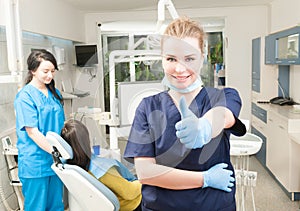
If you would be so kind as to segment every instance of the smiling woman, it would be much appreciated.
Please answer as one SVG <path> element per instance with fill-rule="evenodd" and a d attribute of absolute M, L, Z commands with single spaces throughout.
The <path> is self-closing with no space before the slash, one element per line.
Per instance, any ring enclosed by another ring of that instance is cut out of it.
<path fill-rule="evenodd" d="M 16 96 L 14 103 L 16 114 L 16 131 L 18 138 L 17 144 L 18 152 L 18 175 L 22 184 L 22 192 L 24 196 L 24 207 L 28 210 L 47 210 L 45 209 L 64 211 L 64 206 L 62 202 L 63 190 L 63 186 L 61 181 L 50 167 L 53 162 L 51 154 L 52 147 L 46 140 L 45 134 L 49 131 L 60 133 L 64 123 L 65 118 L 64 114 L 62 97 L 59 91 L 55 88 L 54 75 L 55 71 L 58 70 L 56 59 L 51 53 L 45 50 L 36 50 L 31 53 L 27 59 L 28 71 L 27 77 L 25 81 L 25 85 Z"/>
<path fill-rule="evenodd" d="M 143 210 L 176 210 L 181 211 L 197 209 L 202 210 L 235 210 L 235 193 L 233 167 L 230 161 L 228 136 L 232 133 L 242 135 L 246 130 L 237 131 L 236 128 L 246 128 L 237 118 L 241 107 L 241 100 L 236 90 L 228 88 L 221 90 L 202 86 L 200 74 L 203 63 L 204 41 L 204 31 L 198 23 L 186 17 L 181 17 L 171 22 L 167 28 L 162 39 L 162 47 L 163 67 L 165 75 L 163 82 L 169 89 L 149 97 L 144 98 L 137 108 L 126 147 L 124 157 L 134 159 L 137 174 L 143 186 L 142 192 L 143 196 Z M 241 123 L 241 127 L 234 126 Z"/>
<path fill-rule="evenodd" d="M 175 86 L 177 90 L 182 90 L 180 91 L 185 92 L 184 90 L 190 91 L 192 85 L 195 81 L 199 87 L 201 81 L 200 76 L 200 69 L 202 68 L 203 60 L 203 53 L 198 49 L 191 46 L 199 46 L 199 40 L 188 37 L 186 37 L 180 40 L 180 39 L 169 37 L 164 37 L 162 42 L 163 48 L 162 52 L 163 58 L 162 63 L 165 74 L 164 83 L 168 86 Z"/>

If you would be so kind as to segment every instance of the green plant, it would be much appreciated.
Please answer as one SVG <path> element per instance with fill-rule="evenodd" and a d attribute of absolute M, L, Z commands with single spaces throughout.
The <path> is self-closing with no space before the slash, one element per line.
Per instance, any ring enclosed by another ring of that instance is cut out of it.
<path fill-rule="evenodd" d="M 209 60 L 211 64 L 222 64 L 223 62 L 223 45 L 222 41 L 219 41 L 216 45 L 210 48 Z"/>

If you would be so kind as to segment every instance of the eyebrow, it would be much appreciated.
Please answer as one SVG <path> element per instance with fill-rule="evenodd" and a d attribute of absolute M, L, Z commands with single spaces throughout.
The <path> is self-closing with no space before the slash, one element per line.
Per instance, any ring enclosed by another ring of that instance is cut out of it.
<path fill-rule="evenodd" d="M 197 56 L 197 54 L 193 54 L 195 53 L 191 54 L 185 55 L 183 56 L 186 57 Z M 176 55 L 168 54 L 164 55 L 166 56 L 173 57 L 178 57 Z"/>
<path fill-rule="evenodd" d="M 190 55 L 186 55 L 185 57 L 196 56 L 198 55 L 196 54 L 188 54 Z"/>

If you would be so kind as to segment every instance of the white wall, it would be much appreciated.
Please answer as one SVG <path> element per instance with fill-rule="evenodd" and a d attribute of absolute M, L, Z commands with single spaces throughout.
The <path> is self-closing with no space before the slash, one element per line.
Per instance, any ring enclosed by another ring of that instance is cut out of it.
<path fill-rule="evenodd" d="M 299 11 L 300 7 L 300 1 L 298 0 L 274 0 L 271 5 L 271 33 L 274 32 L 283 30 L 289 28 L 293 27 L 300 24 L 300 15 Z"/>
<path fill-rule="evenodd" d="M 75 41 L 85 41 L 84 14 L 68 5 L 62 1 L 58 0 L 53 0 L 49 1 L 45 0 L 19 0 L 20 4 L 20 18 L 21 26 L 22 30 L 33 32 L 45 35 L 67 39 Z M 4 8 L 4 2 L 9 0 L 0 0 L 0 25 L 5 25 Z"/>
<path fill-rule="evenodd" d="M 242 99 L 243 105 L 241 115 L 242 118 L 246 119 L 250 119 L 251 113 L 251 78 L 252 59 L 251 61 L 252 53 L 252 39 L 258 37 L 266 35 L 268 8 L 266 7 L 247 7 L 242 9 L 238 9 L 234 8 L 227 11 L 226 17 L 225 28 L 225 35 L 228 39 L 228 45 L 226 49 L 226 85 L 232 87 L 236 88 L 240 93 Z"/>
<path fill-rule="evenodd" d="M 243 106 L 241 114 L 241 118 L 250 119 L 251 103 L 251 55 L 251 41 L 252 39 L 266 34 L 268 27 L 268 14 L 269 8 L 266 6 L 254 6 L 252 7 L 239 7 L 217 8 L 194 9 L 184 10 L 176 10 L 181 15 L 186 15 L 193 18 L 210 17 L 225 17 L 225 35 L 228 40 L 228 46 L 226 49 L 226 79 L 227 86 L 236 88 L 239 91 L 243 101 Z M 103 23 L 113 21 L 131 21 L 135 20 L 142 21 L 147 21 L 151 20 L 156 22 L 157 18 L 157 10 L 153 11 L 141 11 L 133 13 L 121 12 L 123 13 L 100 13 L 86 14 L 85 18 L 86 36 L 87 42 L 95 42 L 97 39 L 97 28 L 96 23 Z"/>
<path fill-rule="evenodd" d="M 4 7 L 5 9 L 4 1 L 6 0 L 0 0 L 0 25 L 5 25 L 5 14 Z"/>

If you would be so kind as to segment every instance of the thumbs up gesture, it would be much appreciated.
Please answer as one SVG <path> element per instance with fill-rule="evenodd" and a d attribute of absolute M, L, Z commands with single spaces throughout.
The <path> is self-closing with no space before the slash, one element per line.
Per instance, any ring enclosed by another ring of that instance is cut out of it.
<path fill-rule="evenodd" d="M 192 149 L 201 148 L 211 140 L 212 130 L 210 122 L 205 118 L 197 118 L 197 117 L 188 107 L 186 103 L 185 97 L 182 96 L 179 103 L 179 110 L 181 114 L 181 121 L 177 122 L 175 126 L 176 131 L 176 135 L 180 140 L 180 142 L 186 146 L 186 148 Z"/>

